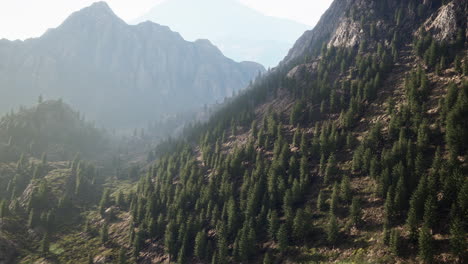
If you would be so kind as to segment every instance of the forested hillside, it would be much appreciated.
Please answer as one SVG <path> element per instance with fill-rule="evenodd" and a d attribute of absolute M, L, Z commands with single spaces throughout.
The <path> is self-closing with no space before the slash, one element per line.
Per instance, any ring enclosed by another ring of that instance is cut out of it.
<path fill-rule="evenodd" d="M 468 177 L 467 170 L 468 146 L 468 70 L 466 1 L 336 0 L 314 30 L 304 33 L 281 65 L 258 80 L 204 123 L 193 126 L 179 140 L 169 140 L 150 153 L 157 158 L 142 168 L 132 167 L 127 175 L 95 186 L 102 190 L 101 202 L 80 200 L 80 190 L 90 190 L 94 187 L 82 189 L 74 185 L 73 201 L 80 201 L 81 217 L 74 226 L 52 232 L 39 230 L 41 247 L 33 247 L 28 254 L 20 254 L 20 263 L 217 263 L 463 263 L 467 260 Z M 22 214 L 10 209 L 22 199 L 5 197 L 0 216 L 11 224 Z M 29 204 L 22 212 L 34 220 L 37 212 L 47 212 L 36 199 L 25 197 Z M 75 161 L 68 167 L 73 178 L 86 172 L 85 179 L 94 179 L 93 170 L 77 170 Z"/>
<path fill-rule="evenodd" d="M 262 263 L 351 261 L 372 263 L 413 262 L 462 262 L 466 249 L 467 180 L 466 162 L 468 97 L 465 20 L 458 18 L 466 16 L 466 2 L 408 1 L 344 1 L 331 6 L 346 5 L 332 36 L 321 40 L 320 46 L 310 47 L 295 62 L 286 63 L 255 84 L 251 89 L 221 111 L 207 124 L 201 125 L 189 133 L 186 139 L 164 147 L 171 150 L 158 160 L 141 181 L 131 207 L 132 220 L 130 249 L 138 262 L 147 263 L 164 259 L 180 263 L 194 262 L 213 263 Z"/>

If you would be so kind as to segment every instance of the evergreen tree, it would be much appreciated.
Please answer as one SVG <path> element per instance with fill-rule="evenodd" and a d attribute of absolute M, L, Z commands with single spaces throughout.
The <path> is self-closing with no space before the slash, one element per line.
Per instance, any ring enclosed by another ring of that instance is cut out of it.
<path fill-rule="evenodd" d="M 407 229 L 409 232 L 409 239 L 411 242 L 415 242 L 417 241 L 418 233 L 417 235 L 418 229 L 418 221 L 415 210 L 413 207 L 411 207 L 408 213 L 406 224 Z"/>
<path fill-rule="evenodd" d="M 110 193 L 108 189 L 105 189 L 102 195 L 99 206 L 99 211 L 102 216 L 103 216 L 106 209 L 109 204 L 110 198 Z"/>
<path fill-rule="evenodd" d="M 339 195 L 338 186 L 336 182 L 333 187 L 333 189 L 330 204 L 330 212 L 334 213 L 332 214 L 336 213 L 338 205 L 339 199 L 338 200 Z"/>
<path fill-rule="evenodd" d="M 204 259 L 206 250 L 207 242 L 207 238 L 205 232 L 206 231 L 199 231 L 196 236 L 195 240 L 195 244 L 194 251 L 195 256 L 201 259 Z"/>
<path fill-rule="evenodd" d="M 29 218 L 28 225 L 29 228 L 34 228 L 36 225 L 38 221 L 39 216 L 38 215 L 36 212 L 38 212 L 33 208 L 32 208 L 29 214 Z"/>
<path fill-rule="evenodd" d="M 273 264 L 273 260 L 270 252 L 269 251 L 264 255 L 263 264 Z"/>
<path fill-rule="evenodd" d="M 401 240 L 399 231 L 396 229 L 392 229 L 390 237 L 390 248 L 393 254 L 397 255 L 398 257 L 401 253 Z"/>
<path fill-rule="evenodd" d="M 50 236 L 49 232 L 45 232 L 43 238 L 41 242 L 41 253 L 45 256 L 47 256 L 49 254 L 50 242 Z"/>
<path fill-rule="evenodd" d="M 335 215 L 331 210 L 330 214 L 327 227 L 327 239 L 329 243 L 333 244 L 337 241 L 339 233 L 339 228 L 337 220 Z"/>
<path fill-rule="evenodd" d="M 464 225 L 460 217 L 456 216 L 455 216 L 452 221 L 450 227 L 450 240 L 451 250 L 453 254 L 457 257 L 460 263 L 464 260 L 466 253 L 467 244 L 466 241 L 466 233 L 464 229 Z"/>
<path fill-rule="evenodd" d="M 427 226 L 428 225 L 422 225 L 424 226 L 420 229 L 419 236 L 418 244 L 419 246 L 419 256 L 423 262 L 427 263 L 431 263 L 433 259 L 434 252 L 433 251 L 433 239 L 430 230 Z"/>
<path fill-rule="evenodd" d="M 286 224 L 285 225 L 284 223 L 280 225 L 277 236 L 278 242 L 278 247 L 281 252 L 285 252 L 289 246 L 289 241 L 288 232 Z"/>
<path fill-rule="evenodd" d="M 8 217 L 9 211 L 9 209 L 6 201 L 5 200 L 1 200 L 0 203 L 0 219 L 3 220 L 7 215 Z"/>
<path fill-rule="evenodd" d="M 427 227 L 431 229 L 434 227 L 437 222 L 437 211 L 436 196 L 435 198 L 433 194 L 429 194 L 427 198 L 425 203 L 423 220 Z"/>
<path fill-rule="evenodd" d="M 124 248 L 120 248 L 119 253 L 118 264 L 127 264 L 127 258 L 126 253 Z"/>
<path fill-rule="evenodd" d="M 362 210 L 359 198 L 355 196 L 354 198 L 353 196 L 350 212 L 350 220 L 351 224 L 355 225 L 359 225 L 361 221 Z"/>
<path fill-rule="evenodd" d="M 350 200 L 351 196 L 351 186 L 349 176 L 345 175 L 342 180 L 340 187 L 340 195 L 342 200 L 346 202 Z"/>
<path fill-rule="evenodd" d="M 325 209 L 325 204 L 326 206 L 325 200 L 327 199 L 325 199 L 323 190 L 320 190 L 319 194 L 317 198 L 317 210 L 320 211 L 324 211 Z"/>
<path fill-rule="evenodd" d="M 336 164 L 336 159 L 334 154 L 331 154 L 328 159 L 325 172 L 324 178 L 324 182 L 325 184 L 328 183 L 336 172 L 337 171 Z"/>
<path fill-rule="evenodd" d="M 144 244 L 144 231 L 140 228 L 141 229 L 137 231 L 139 232 L 136 232 L 133 244 L 133 250 L 134 248 L 133 255 L 136 257 L 138 257 L 141 250 Z"/>
<path fill-rule="evenodd" d="M 104 223 L 100 231 L 100 239 L 101 243 L 105 244 L 108 241 L 109 237 L 108 224 L 106 223 Z"/>
<path fill-rule="evenodd" d="M 303 209 L 298 209 L 295 216 L 293 224 L 293 235 L 295 239 L 298 244 L 304 240 L 307 234 L 307 224 L 306 215 Z"/>
<path fill-rule="evenodd" d="M 176 255 L 177 251 L 176 253 L 176 235 L 175 226 L 173 222 L 172 221 L 167 225 L 164 237 L 164 244 L 166 248 L 168 255 L 169 253 L 170 258 Z"/>
<path fill-rule="evenodd" d="M 268 229 L 269 235 L 271 239 L 275 239 L 276 237 L 277 232 L 280 225 L 279 220 L 279 218 L 276 210 L 272 210 L 269 214 Z"/>

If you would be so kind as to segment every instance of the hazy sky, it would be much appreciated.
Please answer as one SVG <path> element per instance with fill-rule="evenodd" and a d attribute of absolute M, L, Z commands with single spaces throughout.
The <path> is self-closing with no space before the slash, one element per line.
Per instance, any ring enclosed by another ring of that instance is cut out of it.
<path fill-rule="evenodd" d="M 96 0 L 0 0 L 0 38 L 15 39 L 22 39 L 39 36 L 49 28 L 57 27 L 69 14 L 93 3 Z M 321 14 L 325 11 L 333 0 L 238 0 L 241 2 L 267 15 L 288 18 L 312 26 L 317 22 Z M 118 16 L 127 21 L 134 19 L 143 14 L 157 4 L 163 1 L 171 1 L 169 0 L 108 0 L 106 1 Z"/>

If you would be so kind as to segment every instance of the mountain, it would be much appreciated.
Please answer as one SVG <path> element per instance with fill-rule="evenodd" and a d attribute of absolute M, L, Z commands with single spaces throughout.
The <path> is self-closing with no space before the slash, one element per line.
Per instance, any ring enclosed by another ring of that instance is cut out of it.
<path fill-rule="evenodd" d="M 207 40 L 198 40 L 194 42 L 187 42 L 177 33 L 173 32 L 167 27 L 149 22 L 142 23 L 136 26 L 128 25 L 114 14 L 106 3 L 98 2 L 71 15 L 57 29 L 51 29 L 39 38 L 13 42 L 5 40 L 0 40 L 0 87 L 2 95 L 0 111 L 5 111 L 20 104 L 32 104 L 41 93 L 46 98 L 61 98 L 93 119 L 101 123 L 119 128 L 128 126 L 145 124 L 149 120 L 158 118 L 159 116 L 192 110 L 219 101 L 246 87 L 253 78 L 265 70 L 261 65 L 251 62 L 237 63 L 227 58 L 213 45 Z"/>
<path fill-rule="evenodd" d="M 178 32 L 186 39 L 192 40 L 203 38 L 209 39 L 229 57 L 238 60 L 250 60 L 259 62 L 268 67 L 276 66 L 281 59 L 285 56 L 296 39 L 310 27 L 290 20 L 266 16 L 241 4 L 238 0 L 201 0 L 197 1 L 185 0 L 167 0 L 157 5 L 146 14 L 133 22 L 137 23 L 149 20 L 166 25 Z"/>
<path fill-rule="evenodd" d="M 17 196 L 17 189 L 6 187 L 0 194 L 0 242 L 8 253 L 17 248 L 19 263 L 49 262 L 56 263 L 371 263 L 466 263 L 468 202 L 468 45 L 466 32 L 468 4 L 465 0 L 438 1 L 366 0 L 335 0 L 316 28 L 301 37 L 280 66 L 268 72 L 213 114 L 207 122 L 196 124 L 177 139 L 171 139 L 149 152 L 148 159 L 137 162 L 120 160 L 126 150 L 116 151 L 114 161 L 104 166 L 98 178 L 94 170 L 75 161 L 42 163 L 54 169 L 41 178 L 28 179 L 36 163 L 19 160 L 16 164 L 0 161 L 4 182 L 14 183 L 20 177 L 22 194 Z M 67 188 L 66 181 L 89 188 Z M 95 192 L 103 195 L 98 205 Z M 48 196 L 49 187 L 55 190 Z"/>

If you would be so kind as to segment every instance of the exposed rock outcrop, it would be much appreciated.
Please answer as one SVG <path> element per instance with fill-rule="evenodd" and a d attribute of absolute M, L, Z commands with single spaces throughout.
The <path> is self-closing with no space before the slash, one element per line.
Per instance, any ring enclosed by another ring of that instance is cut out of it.
<path fill-rule="evenodd" d="M 335 31 L 330 41 L 329 40 L 328 46 L 343 47 L 352 47 L 358 45 L 364 36 L 364 31 L 359 23 L 348 18 L 343 18 L 341 22 Z"/>
<path fill-rule="evenodd" d="M 433 38 L 440 42 L 446 41 L 444 42 L 452 41 L 456 39 L 459 28 L 466 28 L 466 21 L 468 20 L 467 5 L 466 1 L 455 0 L 441 7 L 437 13 L 435 14 L 424 23 L 424 27 L 426 31 L 430 32 Z"/>

